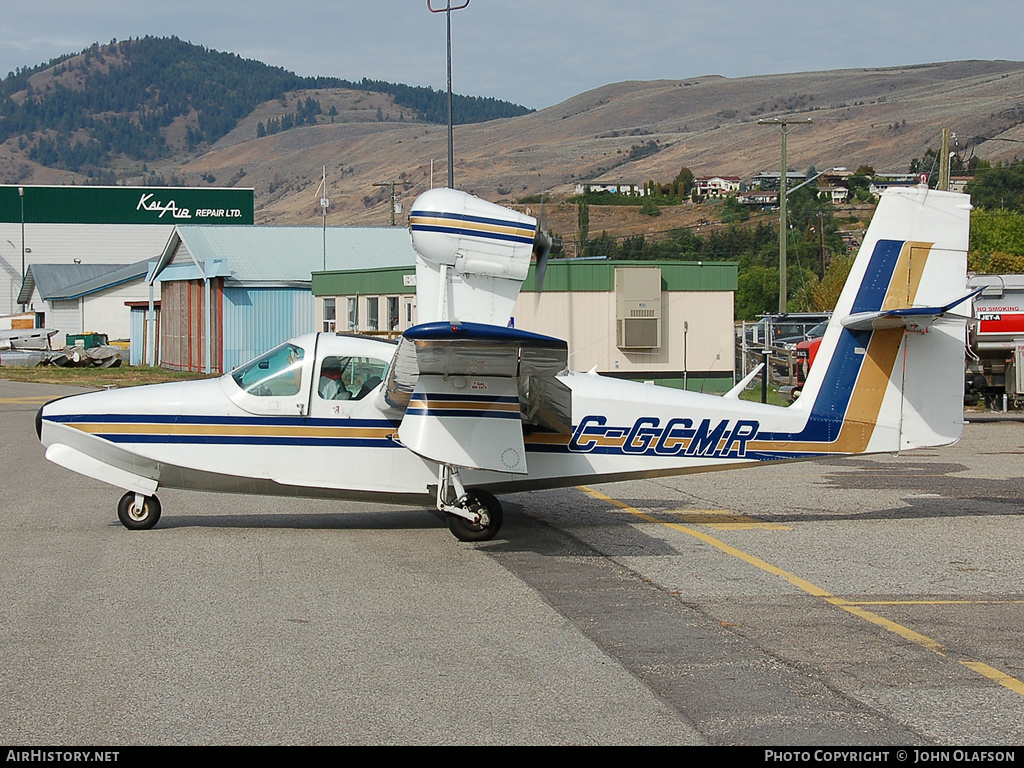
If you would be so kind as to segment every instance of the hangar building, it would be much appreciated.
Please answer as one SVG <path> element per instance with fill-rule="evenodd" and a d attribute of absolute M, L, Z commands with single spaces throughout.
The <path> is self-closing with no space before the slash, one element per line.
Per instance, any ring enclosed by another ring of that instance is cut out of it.
<path fill-rule="evenodd" d="M 161 254 L 176 224 L 191 223 L 252 225 L 254 217 L 254 190 L 238 188 L 178 188 L 0 185 L 0 317 L 18 314 L 23 307 L 36 314 L 36 325 L 56 328 L 65 334 L 93 330 L 116 338 L 128 336 L 129 312 L 123 302 L 145 298 L 144 270 L 135 269 L 133 279 L 122 282 L 123 275 L 98 275 L 97 268 L 109 274 L 129 265 L 155 260 Z M 90 303 L 118 304 L 120 311 L 109 327 L 82 328 L 82 319 L 109 320 L 108 308 L 90 313 Z M 46 265 L 37 272 L 31 268 Z M 81 267 L 77 276 L 73 267 Z"/>

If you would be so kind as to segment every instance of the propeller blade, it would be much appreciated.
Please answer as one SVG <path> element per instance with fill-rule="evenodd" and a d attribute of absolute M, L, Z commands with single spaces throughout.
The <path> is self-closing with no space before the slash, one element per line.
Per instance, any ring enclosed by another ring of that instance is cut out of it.
<path fill-rule="evenodd" d="M 551 253 L 560 253 L 562 249 L 562 243 L 561 239 L 550 235 L 550 234 L 538 229 L 534 242 L 533 249 L 533 254 L 537 261 L 536 276 L 537 290 L 539 293 L 542 289 L 546 273 L 548 260 Z"/>

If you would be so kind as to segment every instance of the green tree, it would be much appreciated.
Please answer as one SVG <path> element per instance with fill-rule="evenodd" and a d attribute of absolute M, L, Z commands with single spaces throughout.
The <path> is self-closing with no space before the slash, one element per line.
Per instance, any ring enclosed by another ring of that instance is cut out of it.
<path fill-rule="evenodd" d="M 1024 257 L 1024 213 L 1008 210 L 976 208 L 971 214 L 969 253 L 969 267 L 972 271 L 995 273 L 1018 273 L 1022 271 L 1018 268 L 1008 268 L 1014 258 Z"/>
<path fill-rule="evenodd" d="M 656 217 L 661 215 L 661 210 L 655 202 L 654 197 L 649 194 L 645 195 L 640 207 L 640 213 L 647 216 Z"/>
<path fill-rule="evenodd" d="M 727 223 L 740 222 L 748 220 L 750 215 L 749 207 L 740 203 L 737 197 L 730 195 L 724 201 L 721 217 L 722 223 Z"/>
<path fill-rule="evenodd" d="M 738 276 L 737 289 L 735 300 L 735 316 L 737 320 L 754 320 L 761 314 L 777 310 L 779 293 L 779 268 L 756 265 L 742 270 Z"/>
<path fill-rule="evenodd" d="M 830 311 L 834 309 L 838 301 L 841 292 L 845 284 L 854 260 L 852 256 L 846 255 L 834 256 L 829 264 L 825 277 L 816 286 L 813 293 L 813 311 Z"/>
<path fill-rule="evenodd" d="M 1006 210 L 1019 211 L 1024 210 L 1024 164 L 1007 167 L 1001 167 L 979 170 L 972 181 L 968 183 L 966 191 L 970 194 L 974 205 L 992 210 Z"/>
<path fill-rule="evenodd" d="M 589 210 L 589 203 L 584 199 L 580 199 L 577 203 L 578 237 L 578 243 L 585 244 L 589 238 L 590 217 Z"/>
<path fill-rule="evenodd" d="M 691 192 L 694 185 L 695 177 L 692 171 L 687 167 L 683 167 L 672 182 L 671 191 L 672 195 L 681 199 L 685 199 Z"/>

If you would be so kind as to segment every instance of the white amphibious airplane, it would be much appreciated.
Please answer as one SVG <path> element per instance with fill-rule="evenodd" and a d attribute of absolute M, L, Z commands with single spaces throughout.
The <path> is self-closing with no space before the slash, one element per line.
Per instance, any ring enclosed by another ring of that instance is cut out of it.
<path fill-rule="evenodd" d="M 451 189 L 423 193 L 411 209 L 410 224 L 417 258 L 418 310 L 425 322 L 406 331 L 397 343 L 349 334 L 313 333 L 295 338 L 217 379 L 156 385 L 70 396 L 46 404 L 36 424 L 49 461 L 126 490 L 117 508 L 120 521 L 130 529 L 150 529 L 160 517 L 159 487 L 221 492 L 430 504 L 445 512 L 453 535 L 464 541 L 487 541 L 499 531 L 503 512 L 494 494 L 715 470 L 843 454 L 879 453 L 952 443 L 961 435 L 965 319 L 949 311 L 965 300 L 970 198 L 924 188 L 892 189 L 882 197 L 800 398 L 788 408 L 743 401 L 737 396 L 753 375 L 722 397 L 568 371 L 565 341 L 506 327 L 533 253 L 542 272 L 551 244 L 533 218 Z"/>

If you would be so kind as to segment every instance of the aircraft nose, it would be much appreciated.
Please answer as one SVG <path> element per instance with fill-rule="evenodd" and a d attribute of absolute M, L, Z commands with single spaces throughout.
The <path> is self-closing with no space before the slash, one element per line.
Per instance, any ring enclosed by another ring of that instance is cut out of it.
<path fill-rule="evenodd" d="M 35 428 L 38 438 L 41 442 L 42 416 L 44 405 L 39 408 L 36 415 L 35 420 Z"/>

